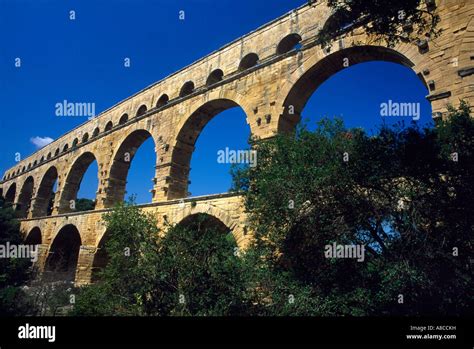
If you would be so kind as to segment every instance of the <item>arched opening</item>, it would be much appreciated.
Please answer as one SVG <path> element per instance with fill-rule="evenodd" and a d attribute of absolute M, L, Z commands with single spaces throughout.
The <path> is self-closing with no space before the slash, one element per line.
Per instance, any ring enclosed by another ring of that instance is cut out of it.
<path fill-rule="evenodd" d="M 280 42 L 277 47 L 277 49 L 276 53 L 279 54 L 284 54 L 294 49 L 298 49 L 301 45 L 299 45 L 302 39 L 300 35 L 295 33 L 293 33 L 284 37 Z"/>
<path fill-rule="evenodd" d="M 44 161 L 44 157 L 43 155 L 40 159 L 40 163 L 43 163 Z"/>
<path fill-rule="evenodd" d="M 94 130 L 91 138 L 94 138 L 98 136 L 100 132 L 99 126 L 98 128 L 97 126 Z"/>
<path fill-rule="evenodd" d="M 78 259 L 81 244 L 81 238 L 79 232 L 75 226 L 71 224 L 68 224 L 61 229 L 52 242 L 46 262 L 45 271 L 49 279 L 65 281 L 74 281 L 75 277 Z"/>
<path fill-rule="evenodd" d="M 229 172 L 235 158 L 226 157 L 225 153 L 249 150 L 248 140 L 250 135 L 250 129 L 246 121 L 246 113 L 234 101 L 227 99 L 219 99 L 210 101 L 194 111 L 181 128 L 177 136 L 172 155 L 172 165 L 168 187 L 168 199 L 182 198 L 191 195 L 201 195 L 226 192 L 231 188 L 232 180 Z M 190 192 L 187 190 L 190 183 Z"/>
<path fill-rule="evenodd" d="M 248 54 L 242 58 L 241 62 L 240 62 L 238 70 L 241 71 L 243 71 L 250 68 L 255 66 L 258 64 L 259 58 L 257 54 L 255 53 L 250 53 Z"/>
<path fill-rule="evenodd" d="M 139 117 L 143 115 L 147 112 L 147 108 L 146 105 L 141 105 L 137 111 L 136 116 L 137 117 Z"/>
<path fill-rule="evenodd" d="M 58 156 L 60 152 L 60 150 L 61 149 L 57 148 L 54 154 L 54 156 Z"/>
<path fill-rule="evenodd" d="M 37 245 L 42 243 L 42 238 L 41 231 L 39 227 L 34 227 L 27 236 L 24 243 L 26 244 L 24 245 Z"/>
<path fill-rule="evenodd" d="M 76 148 L 79 142 L 78 138 L 76 138 L 73 140 L 72 147 L 75 148 Z"/>
<path fill-rule="evenodd" d="M 431 108 L 425 97 L 427 93 L 426 84 L 412 71 L 413 64 L 403 55 L 392 49 L 375 46 L 357 46 L 334 52 L 318 62 L 299 78 L 291 88 L 284 102 L 284 111 L 279 120 L 279 131 L 284 132 L 291 131 L 301 119 L 310 119 L 312 126 L 316 123 L 314 118 L 329 117 L 341 117 L 347 127 L 362 127 L 369 130 L 382 124 L 392 125 L 400 121 L 411 123 L 417 116 L 403 118 L 381 118 L 381 105 L 387 101 L 419 103 L 421 112 L 422 122 L 426 121 L 425 114 L 431 114 Z"/>
<path fill-rule="evenodd" d="M 63 148 L 63 153 L 67 151 L 69 147 L 68 144 L 65 144 Z"/>
<path fill-rule="evenodd" d="M 16 183 L 12 183 L 8 189 L 5 196 L 5 204 L 9 205 L 7 204 L 13 205 L 14 203 L 16 192 Z"/>
<path fill-rule="evenodd" d="M 109 131 L 113 128 L 113 124 L 112 121 L 109 121 L 106 125 L 104 129 L 104 132 L 108 132 Z"/>
<path fill-rule="evenodd" d="M 33 217 L 47 216 L 51 215 L 53 209 L 58 177 L 58 173 L 56 167 L 52 166 L 48 170 L 44 175 L 39 186 L 36 197 L 35 202 L 32 213 Z"/>
<path fill-rule="evenodd" d="M 92 267 L 92 276 L 91 281 L 94 282 L 100 281 L 100 272 L 105 268 L 109 261 L 109 256 L 106 250 L 106 244 L 110 236 L 109 232 L 105 232 L 98 245 L 97 251 L 94 256 Z"/>
<path fill-rule="evenodd" d="M 29 210 L 30 209 L 31 201 L 33 193 L 34 185 L 34 181 L 32 175 L 25 180 L 25 181 L 20 192 L 19 198 L 16 206 L 17 216 L 20 218 L 26 218 Z"/>
<path fill-rule="evenodd" d="M 119 121 L 119 125 L 121 125 L 125 124 L 128 120 L 128 113 L 127 115 L 126 113 L 122 115 Z"/>
<path fill-rule="evenodd" d="M 51 159 L 52 155 L 50 151 L 47 155 L 47 160 Z"/>
<path fill-rule="evenodd" d="M 179 96 L 179 97 L 183 97 L 188 95 L 192 93 L 194 90 L 195 86 L 193 82 L 192 81 L 189 81 L 185 82 L 180 91 Z"/>
<path fill-rule="evenodd" d="M 209 214 L 203 213 L 197 213 L 185 217 L 177 224 L 179 225 L 195 231 L 205 231 L 211 229 L 215 229 L 224 234 L 228 234 L 232 231 L 219 219 Z"/>
<path fill-rule="evenodd" d="M 85 133 L 82 138 L 82 143 L 86 143 L 89 139 L 89 134 L 87 133 Z"/>
<path fill-rule="evenodd" d="M 125 193 L 135 195 L 140 203 L 151 202 L 151 194 L 147 193 L 152 185 L 152 178 L 154 178 L 156 162 L 155 145 L 154 141 L 150 133 L 145 130 L 136 130 L 129 134 L 121 144 L 114 156 L 110 172 L 109 181 L 109 187 L 107 191 L 106 207 L 110 207 L 118 202 L 122 202 L 125 198 Z M 128 172 L 133 168 L 133 174 Z M 150 183 L 146 186 L 142 183 Z M 139 155 L 135 161 L 136 154 Z M 145 150 L 142 154 L 142 149 Z"/>
<path fill-rule="evenodd" d="M 86 152 L 76 159 L 69 172 L 65 180 L 59 205 L 59 213 L 82 211 L 94 209 L 95 205 L 95 194 L 98 187 L 98 168 L 95 156 L 91 152 Z M 86 172 L 91 174 L 86 178 Z M 97 185 L 92 184 L 95 181 Z M 84 187 L 81 183 L 85 183 Z"/>
<path fill-rule="evenodd" d="M 206 84 L 206 86 L 210 86 L 220 81 L 222 81 L 224 75 L 222 70 L 221 69 L 217 69 L 213 71 L 212 71 L 207 79 Z"/>
<path fill-rule="evenodd" d="M 169 102 L 169 96 L 167 94 L 163 94 L 158 100 L 156 106 L 158 108 L 159 108 L 165 105 Z"/>

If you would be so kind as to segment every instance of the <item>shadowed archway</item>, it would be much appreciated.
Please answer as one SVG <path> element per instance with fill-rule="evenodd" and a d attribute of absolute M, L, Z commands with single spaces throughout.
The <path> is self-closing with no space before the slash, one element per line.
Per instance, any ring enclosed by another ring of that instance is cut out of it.
<path fill-rule="evenodd" d="M 19 218 L 26 218 L 31 205 L 32 195 L 33 197 L 34 184 L 34 180 L 32 176 L 29 176 L 25 181 L 20 192 L 20 193 L 16 207 L 17 214 Z"/>
<path fill-rule="evenodd" d="M 73 224 L 68 224 L 60 230 L 52 242 L 46 262 L 45 269 L 45 273 L 48 279 L 51 278 L 55 280 L 68 281 L 74 281 L 75 277 L 81 242 L 81 238 L 78 230 Z"/>

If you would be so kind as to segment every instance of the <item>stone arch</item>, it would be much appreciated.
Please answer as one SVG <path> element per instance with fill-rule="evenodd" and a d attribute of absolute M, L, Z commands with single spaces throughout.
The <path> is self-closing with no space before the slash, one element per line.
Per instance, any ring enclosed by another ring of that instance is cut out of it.
<path fill-rule="evenodd" d="M 243 247 L 245 244 L 245 236 L 241 230 L 237 220 L 233 219 L 229 213 L 219 207 L 208 204 L 199 204 L 192 208 L 178 210 L 178 214 L 175 215 L 172 224 L 179 224 L 186 223 L 187 220 L 191 220 L 194 215 L 203 214 L 209 216 L 218 221 L 221 225 L 226 227 L 227 231 L 231 232 L 236 242 L 239 247 Z"/>
<path fill-rule="evenodd" d="M 105 268 L 109 260 L 109 256 L 106 250 L 106 244 L 111 234 L 106 230 L 99 241 L 97 245 L 97 249 L 92 262 L 92 270 L 91 281 L 94 282 L 100 280 L 99 272 Z"/>
<path fill-rule="evenodd" d="M 80 233 L 74 224 L 66 224 L 65 226 L 61 227 L 53 239 L 49 249 L 49 252 L 46 260 L 45 269 L 45 273 L 55 279 L 70 281 L 74 281 L 76 272 L 79 255 L 80 247 L 82 243 Z"/>
<path fill-rule="evenodd" d="M 287 132 L 293 130 L 297 123 L 299 122 L 301 113 L 310 97 L 317 89 L 320 85 L 332 76 L 345 68 L 343 64 L 344 59 L 349 59 L 349 66 L 353 66 L 357 64 L 372 61 L 386 61 L 400 64 L 413 69 L 415 64 L 406 56 L 393 49 L 381 46 L 375 46 L 366 45 L 362 46 L 355 46 L 334 52 L 321 59 L 318 55 L 314 55 L 298 70 L 286 81 L 280 92 L 281 100 L 283 100 L 278 121 L 278 132 Z"/>
<path fill-rule="evenodd" d="M 190 81 L 188 81 L 184 83 L 180 90 L 179 97 L 183 97 L 188 95 L 192 93 L 194 91 L 195 87 L 194 82 Z"/>
<path fill-rule="evenodd" d="M 76 159 L 72 165 L 67 173 L 65 181 L 61 191 L 61 194 L 59 204 L 59 213 L 71 212 L 70 202 L 77 199 L 77 194 L 79 190 L 81 182 L 85 173 L 89 167 L 93 162 L 97 160 L 94 154 L 90 152 L 85 152 Z"/>
<path fill-rule="evenodd" d="M 63 148 L 63 153 L 67 151 L 69 147 L 68 143 L 67 145 L 66 143 Z"/>
<path fill-rule="evenodd" d="M 136 117 L 139 117 L 143 115 L 147 112 L 147 106 L 143 104 L 144 105 L 141 105 L 138 109 L 136 113 Z"/>
<path fill-rule="evenodd" d="M 41 231 L 39 227 L 36 227 L 32 228 L 26 237 L 24 243 L 27 245 L 37 245 L 42 243 L 42 235 Z"/>
<path fill-rule="evenodd" d="M 19 194 L 18 201 L 16 205 L 16 210 L 20 218 L 26 218 L 31 205 L 32 198 L 34 189 L 34 180 L 32 176 L 30 176 L 24 181 L 23 185 Z"/>
<path fill-rule="evenodd" d="M 174 141 L 175 143 L 172 149 L 170 176 L 171 180 L 168 184 L 168 199 L 182 198 L 187 196 L 188 180 L 190 168 L 190 163 L 195 144 L 201 132 L 211 119 L 218 114 L 228 109 L 235 107 L 241 107 L 246 112 L 244 108 L 234 100 L 222 98 L 212 100 L 205 103 L 195 110 L 184 122 L 178 129 L 179 130 Z"/>
<path fill-rule="evenodd" d="M 137 130 L 134 130 L 130 133 L 121 141 L 119 146 L 115 152 L 111 163 L 106 194 L 105 207 L 111 207 L 116 203 L 124 200 L 126 186 L 128 173 L 131 163 L 137 151 L 140 147 L 148 138 L 153 137 L 147 130 L 141 129 Z"/>
<path fill-rule="evenodd" d="M 258 64 L 259 58 L 257 54 L 255 53 L 249 53 L 243 57 L 240 62 L 238 69 L 239 71 L 243 71 L 250 68 L 255 66 Z"/>
<path fill-rule="evenodd" d="M 112 121 L 109 121 L 106 125 L 104 129 L 104 132 L 110 131 L 113 127 L 113 125 Z"/>
<path fill-rule="evenodd" d="M 156 106 L 158 108 L 159 108 L 165 105 L 169 102 L 169 96 L 167 94 L 163 94 L 158 100 Z"/>
<path fill-rule="evenodd" d="M 300 35 L 296 33 L 291 33 L 283 38 L 279 43 L 277 46 L 276 54 L 281 55 L 279 54 L 284 54 L 292 50 L 297 47 L 297 46 L 301 41 L 302 39 Z"/>
<path fill-rule="evenodd" d="M 86 143 L 89 139 L 89 134 L 87 133 L 85 133 L 82 138 L 82 143 Z"/>
<path fill-rule="evenodd" d="M 223 72 L 221 69 L 214 69 L 209 75 L 206 82 L 206 86 L 210 86 L 220 81 L 222 81 L 224 73 Z"/>
<path fill-rule="evenodd" d="M 54 156 L 58 156 L 60 152 L 60 150 L 61 149 L 57 148 L 54 154 Z"/>
<path fill-rule="evenodd" d="M 51 208 L 49 206 L 52 199 L 53 199 L 53 207 L 54 205 L 54 195 L 53 190 L 54 184 L 58 179 L 58 172 L 55 166 L 51 166 L 46 172 L 43 177 L 38 187 L 32 212 L 32 216 L 35 217 L 46 216 L 51 213 Z"/>
<path fill-rule="evenodd" d="M 12 183 L 6 192 L 5 197 L 5 203 L 8 204 L 14 204 L 16 193 L 16 183 Z"/>
<path fill-rule="evenodd" d="M 98 136 L 100 132 L 100 131 L 99 127 L 96 127 L 93 132 L 92 135 L 91 139 L 92 138 L 94 138 Z"/>
<path fill-rule="evenodd" d="M 76 148 L 79 142 L 78 138 L 76 138 L 73 140 L 72 147 L 72 148 Z"/>
<path fill-rule="evenodd" d="M 120 117 L 119 124 L 120 125 L 121 125 L 125 124 L 128 120 L 128 115 L 129 114 L 125 113 Z"/>

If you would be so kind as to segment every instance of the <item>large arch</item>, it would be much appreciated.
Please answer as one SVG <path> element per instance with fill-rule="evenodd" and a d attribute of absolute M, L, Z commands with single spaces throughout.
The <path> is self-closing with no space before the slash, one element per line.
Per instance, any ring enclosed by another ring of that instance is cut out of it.
<path fill-rule="evenodd" d="M 90 152 L 85 152 L 76 159 L 70 168 L 68 172 L 61 191 L 61 195 L 59 203 L 59 213 L 64 213 L 73 211 L 73 208 L 71 208 L 71 202 L 77 199 L 77 194 L 79 190 L 83 177 L 85 173 L 89 167 L 96 159 L 95 155 Z M 97 175 L 99 179 L 99 174 L 97 174 Z"/>
<path fill-rule="evenodd" d="M 16 193 L 16 183 L 12 183 L 9 187 L 4 197 L 5 199 L 5 204 L 14 204 Z"/>
<path fill-rule="evenodd" d="M 177 224 L 181 226 L 187 227 L 194 230 L 205 230 L 213 228 L 223 233 L 230 233 L 231 229 L 223 222 L 218 218 L 214 216 L 207 213 L 203 213 L 199 212 L 200 213 L 196 213 L 186 216 Z"/>
<path fill-rule="evenodd" d="M 43 177 L 38 187 L 33 209 L 32 210 L 32 216 L 35 217 L 45 216 L 51 213 L 50 210 L 50 201 L 54 198 L 54 194 L 53 189 L 54 189 L 54 185 L 58 178 L 58 172 L 55 166 L 51 166 L 46 172 Z"/>
<path fill-rule="evenodd" d="M 185 198 L 188 194 L 188 186 L 190 166 L 191 159 L 195 144 L 200 134 L 209 121 L 218 114 L 228 109 L 236 107 L 240 107 L 240 105 L 234 101 L 229 99 L 217 99 L 206 102 L 198 108 L 190 115 L 179 129 L 174 144 L 171 157 L 171 166 L 169 175 L 171 179 L 168 185 L 168 199 Z M 246 114 L 247 120 L 249 116 Z"/>
<path fill-rule="evenodd" d="M 361 63 L 372 61 L 383 61 L 395 63 L 408 67 L 412 69 L 416 65 L 408 57 L 393 49 L 381 46 L 376 46 L 364 45 L 341 49 L 328 55 L 322 59 L 316 55 L 303 66 L 288 79 L 286 86 L 282 87 L 281 91 L 283 103 L 282 108 L 283 114 L 279 116 L 278 125 L 278 129 L 281 133 L 293 130 L 296 125 L 300 120 L 301 113 L 310 97 L 322 83 L 340 71 L 348 67 Z M 420 73 L 418 74 L 426 87 L 427 85 Z"/>
<path fill-rule="evenodd" d="M 108 185 L 106 194 L 105 207 L 111 207 L 116 203 L 124 200 L 127 178 L 131 163 L 137 151 L 144 142 L 151 137 L 153 139 L 151 133 L 143 129 L 138 130 L 134 130 L 123 139 L 119 147 L 114 154 L 109 173 Z M 154 145 L 156 150 L 156 141 Z"/>
<path fill-rule="evenodd" d="M 16 205 L 16 209 L 18 217 L 22 218 L 26 218 L 31 205 L 32 198 L 34 189 L 34 180 L 32 176 L 29 176 L 24 182 L 19 195 L 17 204 Z"/>
<path fill-rule="evenodd" d="M 72 224 L 68 224 L 59 230 L 51 244 L 45 266 L 45 273 L 55 279 L 70 281 L 74 281 L 75 277 L 81 243 L 81 238 L 78 229 Z"/>
<path fill-rule="evenodd" d="M 37 245 L 42 243 L 42 235 L 41 231 L 39 227 L 34 227 L 28 234 L 25 239 L 25 244 L 28 245 Z"/>

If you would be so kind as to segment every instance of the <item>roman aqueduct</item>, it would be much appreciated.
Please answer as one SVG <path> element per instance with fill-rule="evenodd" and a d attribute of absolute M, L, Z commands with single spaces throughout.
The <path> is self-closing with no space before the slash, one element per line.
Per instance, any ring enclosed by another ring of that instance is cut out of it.
<path fill-rule="evenodd" d="M 66 252 L 75 271 L 75 284 L 90 283 L 95 268 L 101 264 L 105 227 L 100 217 L 117 202 L 123 200 L 130 161 L 125 161 L 126 153 L 131 159 L 144 140 L 152 137 L 155 145 L 156 161 L 151 203 L 140 206 L 144 210 L 153 213 L 160 224 L 175 223 L 197 213 L 205 213 L 214 217 L 232 231 L 238 244 L 242 246 L 248 241 L 246 219 L 241 196 L 230 193 L 197 197 L 187 197 L 189 166 L 195 143 L 201 131 L 214 116 L 229 108 L 239 106 L 244 110 L 252 135 L 262 139 L 293 129 L 300 119 L 300 114 L 308 99 L 321 83 L 345 67 L 343 61 L 347 57 L 350 65 L 375 60 L 395 62 L 411 68 L 423 81 L 429 92 L 426 98 L 431 102 L 434 119 L 445 116 L 447 103 L 457 104 L 461 98 L 474 103 L 474 3 L 469 0 L 437 0 L 435 6 L 441 20 L 442 35 L 433 40 L 420 40 L 417 44 L 401 43 L 392 48 L 377 43 L 360 28 L 350 27 L 335 37 L 330 50 L 322 49 L 315 41 L 316 34 L 330 19 L 331 13 L 324 1 L 312 1 L 270 22 L 128 98 L 52 142 L 6 171 L 0 183 L 1 194 L 16 210 L 21 218 L 21 229 L 28 243 L 39 244 L 40 256 L 38 263 L 40 269 L 46 268 L 59 250 Z M 70 202 L 76 198 L 81 179 L 88 167 L 96 159 L 99 169 L 95 211 L 71 212 Z M 48 204 L 54 198 L 53 212 L 48 212 Z M 52 195 L 53 185 L 57 179 L 57 191 Z M 428 7 L 435 2 L 427 0 Z"/>

